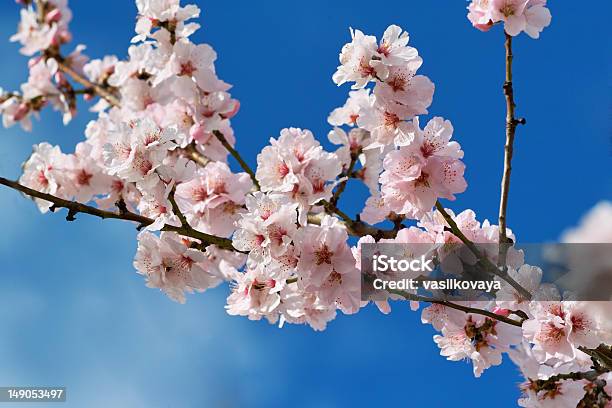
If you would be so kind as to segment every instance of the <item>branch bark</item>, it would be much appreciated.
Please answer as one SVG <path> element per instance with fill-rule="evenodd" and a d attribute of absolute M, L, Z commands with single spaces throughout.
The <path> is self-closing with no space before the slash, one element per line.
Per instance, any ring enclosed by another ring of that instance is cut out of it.
<path fill-rule="evenodd" d="M 254 172 L 242 158 L 240 154 L 231 146 L 225 137 L 223 133 L 217 130 L 214 130 L 213 133 L 215 137 L 219 140 L 226 149 L 238 162 L 244 171 L 248 173 L 257 189 L 258 191 L 260 188 L 260 186 Z"/>
<path fill-rule="evenodd" d="M 490 272 L 503 279 L 511 285 L 524 299 L 529 300 L 532 298 L 531 294 L 517 282 L 507 274 L 507 268 L 500 269 L 496 266 L 484 255 L 480 251 L 473 242 L 466 237 L 459 228 L 458 226 L 439 201 L 436 201 L 435 207 L 441 214 L 449 226 L 452 233 L 459 238 Z M 500 248 L 505 245 L 500 244 Z"/>
<path fill-rule="evenodd" d="M 506 136 L 504 152 L 504 167 L 501 184 L 501 194 L 499 208 L 499 244 L 505 244 L 508 242 L 507 233 L 507 211 L 510 183 L 515 134 L 517 125 L 526 123 L 524 118 L 520 119 L 515 119 L 515 106 L 513 84 L 513 75 L 512 66 L 513 62 L 512 41 L 512 37 L 505 32 L 505 81 L 503 87 L 506 103 Z M 500 251 L 499 264 L 504 265 L 506 255 L 502 245 L 500 245 Z"/>
<path fill-rule="evenodd" d="M 351 159 L 348 167 L 346 171 L 346 179 L 341 182 L 338 186 L 331 199 L 330 198 L 330 203 L 335 206 L 337 206 L 338 201 L 341 195 L 344 191 L 346 187 L 349 178 L 351 177 L 360 153 L 359 151 L 355 152 L 351 152 Z"/>
<path fill-rule="evenodd" d="M 522 321 L 518 321 L 505 316 L 499 315 L 493 312 L 487 310 L 470 307 L 451 302 L 414 294 L 399 290 L 394 290 L 390 289 L 388 292 L 404 297 L 407 300 L 427 302 L 434 304 L 438 304 L 468 313 L 483 315 L 495 320 L 519 327 L 522 327 Z"/>
<path fill-rule="evenodd" d="M 101 97 L 103 98 L 113 106 L 119 107 L 120 103 L 118 98 L 102 86 L 98 84 L 92 82 L 87 79 L 79 74 L 75 71 L 67 64 L 63 58 L 59 57 L 55 57 L 58 63 L 59 69 L 63 72 L 69 76 L 76 82 L 80 84 L 86 88 L 92 90 Z"/>
<path fill-rule="evenodd" d="M 325 212 L 331 215 L 337 215 L 342 220 L 348 231 L 349 235 L 360 237 L 368 235 L 374 237 L 377 241 L 381 239 L 394 239 L 399 231 L 404 227 L 400 224 L 396 224 L 395 228 L 386 230 L 377 228 L 360 220 L 354 220 L 337 207 L 328 201 L 322 200 L 319 204 L 323 206 L 325 210 Z M 320 224 L 319 214 L 309 214 L 308 221 L 313 224 Z"/>
<path fill-rule="evenodd" d="M 45 193 L 37 191 L 22 185 L 17 182 L 0 177 L 0 184 L 11 188 L 31 197 L 41 199 L 53 203 L 53 209 L 62 208 L 68 209 L 68 214 L 66 218 L 69 221 L 74 221 L 77 214 L 82 213 L 91 215 L 105 219 L 115 219 L 136 222 L 140 228 L 153 224 L 154 220 L 131 212 L 124 207 L 118 212 L 107 211 L 103 210 L 77 202 L 67 200 Z M 199 240 L 204 244 L 212 244 L 223 249 L 241 252 L 234 248 L 230 239 L 207 234 L 196 230 L 188 225 L 183 225 L 179 227 L 170 225 L 166 225 L 160 230 L 174 232 L 184 236 Z"/>

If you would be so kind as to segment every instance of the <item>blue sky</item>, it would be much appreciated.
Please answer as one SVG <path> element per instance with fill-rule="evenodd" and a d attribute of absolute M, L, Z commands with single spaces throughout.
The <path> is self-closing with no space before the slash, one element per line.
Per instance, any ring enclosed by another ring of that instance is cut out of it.
<path fill-rule="evenodd" d="M 405 406 L 475 406 L 495 400 L 495 407 L 516 406 L 518 374 L 511 362 L 489 370 L 479 379 L 473 379 L 471 364 L 445 362 L 432 340 L 433 330 L 420 324 L 420 315 L 399 304 L 388 317 L 369 307 L 356 316 L 340 316 L 321 334 L 302 326 L 277 327 L 224 314 L 226 287 L 189 298 L 187 305 L 178 305 L 146 286 L 132 268 L 136 231 L 129 225 L 79 216 L 77 222 L 66 223 L 62 215 L 40 215 L 34 205 L 13 192 L 0 188 L 0 322 L 0 385 L 67 385 L 69 407 L 250 407 L 291 406 L 308 407 L 379 406 L 393 403 Z M 327 137 L 327 113 L 344 102 L 349 87 L 337 88 L 331 81 L 341 46 L 349 40 L 349 25 L 379 36 L 392 22 L 407 29 L 425 61 L 420 72 L 431 77 L 437 88 L 430 113 L 450 119 L 466 154 L 468 190 L 449 206 L 457 210 L 473 208 L 481 218 L 496 218 L 504 136 L 503 35 L 499 29 L 485 34 L 471 28 L 465 16 L 467 3 L 394 0 L 376 3 L 358 0 L 291 2 L 239 2 L 196 2 L 203 10 L 202 27 L 193 40 L 212 44 L 219 54 L 217 69 L 222 79 L 234 85 L 232 94 L 242 101 L 241 113 L 233 120 L 240 150 L 253 166 L 257 152 L 285 126 L 309 128 L 322 140 Z M 518 115 L 527 117 L 527 126 L 518 128 L 508 223 L 523 243 L 554 240 L 599 200 L 612 198 L 609 85 L 608 3 L 600 2 L 597 8 L 576 6 L 572 1 L 552 3 L 553 23 L 536 42 L 523 35 L 515 40 L 515 87 Z M 74 41 L 87 44 L 90 57 L 113 53 L 123 58 L 133 31 L 135 8 L 130 1 L 108 0 L 103 3 L 72 0 Z M 82 109 L 76 121 L 63 128 L 60 116 L 46 112 L 30 134 L 17 129 L 0 130 L 0 175 L 16 179 L 33 143 L 48 140 L 71 152 L 91 117 Z M 18 46 L 7 41 L 17 25 L 18 7 L 9 1 L 0 6 L 0 86 L 15 90 L 25 78 L 25 59 L 17 54 Z M 347 213 L 359 212 L 365 190 L 357 185 L 341 199 Z"/>

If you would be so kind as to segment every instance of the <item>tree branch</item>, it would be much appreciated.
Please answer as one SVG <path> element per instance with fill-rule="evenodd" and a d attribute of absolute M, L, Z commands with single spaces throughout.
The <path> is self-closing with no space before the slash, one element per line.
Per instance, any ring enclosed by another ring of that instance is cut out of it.
<path fill-rule="evenodd" d="M 499 209 L 499 237 L 500 249 L 499 264 L 504 266 L 505 262 L 506 253 L 502 244 L 508 243 L 507 232 L 507 211 L 511 172 L 512 168 L 513 148 L 515 136 L 515 131 L 518 124 L 526 124 L 525 119 L 515 119 L 515 106 L 514 98 L 512 65 L 513 61 L 512 44 L 512 37 L 505 32 L 505 81 L 503 87 L 506 103 L 506 137 L 504 153 L 504 167 L 501 185 L 501 193 Z"/>
<path fill-rule="evenodd" d="M 346 179 L 339 184 L 330 201 L 331 205 L 337 206 L 338 201 L 341 195 L 344 191 L 346 187 L 348 180 L 352 174 L 360 153 L 359 151 L 355 152 L 351 152 L 351 159 L 348 167 L 346 171 Z"/>
<path fill-rule="evenodd" d="M 508 275 L 506 268 L 501 270 L 496 266 L 484 255 L 480 251 L 473 242 L 468 239 L 461 231 L 456 223 L 439 201 L 436 201 L 435 207 L 441 214 L 449 226 L 452 233 L 460 239 L 491 273 L 503 279 L 511 285 L 524 299 L 529 300 L 532 298 L 531 294 L 517 282 Z"/>
<path fill-rule="evenodd" d="M 398 231 L 402 229 L 403 225 L 396 225 L 395 228 L 387 230 L 378 228 L 359 220 L 354 220 L 336 206 L 325 200 L 322 200 L 318 203 L 323 206 L 326 212 L 331 215 L 337 215 L 346 227 L 349 235 L 360 237 L 369 235 L 375 238 L 375 240 L 386 239 L 392 239 L 396 237 Z M 308 214 L 308 221 L 313 224 L 320 224 L 320 215 L 316 214 Z"/>
<path fill-rule="evenodd" d="M 213 130 L 214 135 L 222 144 L 228 151 L 238 162 L 244 171 L 248 173 L 257 189 L 258 191 L 260 188 L 259 184 L 252 169 L 248 165 L 242 158 L 238 152 L 231 146 L 225 137 L 223 133 L 217 130 Z"/>
<path fill-rule="evenodd" d="M 139 227 L 145 227 L 153 223 L 155 220 L 130 212 L 124 207 L 120 209 L 119 213 L 103 210 L 77 202 L 67 200 L 45 193 L 37 191 L 10 180 L 0 177 L 0 184 L 21 192 L 26 195 L 53 203 L 52 209 L 63 208 L 69 209 L 66 219 L 74 222 L 76 214 L 83 213 L 106 219 L 117 219 L 135 222 L 139 224 Z M 240 252 L 234 248 L 230 239 L 220 237 L 204 233 L 196 230 L 188 225 L 179 227 L 170 225 L 166 225 L 160 230 L 174 232 L 184 236 L 199 240 L 205 244 L 213 244 L 222 249 Z"/>
<path fill-rule="evenodd" d="M 408 300 L 426 302 L 434 304 L 438 304 L 468 313 L 483 315 L 495 320 L 519 327 L 522 327 L 522 322 L 495 313 L 487 310 L 464 306 L 453 302 L 422 296 L 399 290 L 387 289 L 388 292 L 401 296 Z"/>
<path fill-rule="evenodd" d="M 175 199 L 176 186 L 173 186 L 169 194 L 168 199 L 168 200 L 171 204 L 173 212 L 179 219 L 183 227 L 190 227 L 190 225 L 187 220 L 185 216 L 180 209 Z"/>
<path fill-rule="evenodd" d="M 207 165 L 211 161 L 200 153 L 197 149 L 194 142 L 192 142 L 183 149 L 182 150 L 186 157 L 203 167 Z"/>
<path fill-rule="evenodd" d="M 100 84 L 93 83 L 73 70 L 67 63 L 66 65 L 65 59 L 60 56 L 53 57 L 57 60 L 60 70 L 72 78 L 76 82 L 80 84 L 86 88 L 91 89 L 97 94 L 108 102 L 113 106 L 119 107 L 120 105 L 119 99 Z"/>

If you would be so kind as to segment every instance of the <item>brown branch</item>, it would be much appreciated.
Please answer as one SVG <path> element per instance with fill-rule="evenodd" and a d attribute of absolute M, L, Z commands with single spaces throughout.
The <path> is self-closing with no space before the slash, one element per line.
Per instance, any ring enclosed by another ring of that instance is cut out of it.
<path fill-rule="evenodd" d="M 195 142 L 191 143 L 182 149 L 182 153 L 188 158 L 203 167 L 207 165 L 211 161 L 200 153 L 195 146 Z"/>
<path fill-rule="evenodd" d="M 53 203 L 52 209 L 63 208 L 69 209 L 66 219 L 74 222 L 76 214 L 81 213 L 92 215 L 104 219 L 117 219 L 135 222 L 139 224 L 139 228 L 148 226 L 154 222 L 154 220 L 129 211 L 123 206 L 118 213 L 103 210 L 77 202 L 67 200 L 45 193 L 37 191 L 10 180 L 0 177 L 0 184 L 21 192 L 26 195 Z M 218 247 L 226 250 L 239 251 L 234 248 L 230 239 L 220 237 L 208 234 L 198 231 L 187 225 L 180 226 L 164 225 L 161 231 L 168 231 L 177 233 L 181 235 L 199 240 L 205 244 L 212 244 Z"/>
<path fill-rule="evenodd" d="M 351 159 L 348 168 L 345 173 L 347 178 L 341 182 L 338 186 L 331 199 L 330 198 L 330 203 L 335 206 L 337 206 L 338 201 L 341 195 L 344 191 L 346 187 L 348 180 L 352 174 L 359 156 L 360 152 L 356 151 L 357 152 L 351 152 Z"/>
<path fill-rule="evenodd" d="M 399 230 L 403 229 L 403 225 L 396 225 L 395 228 L 387 230 L 378 228 L 359 220 L 354 220 L 341 210 L 326 200 L 323 200 L 318 203 L 323 206 L 326 213 L 338 216 L 346 227 L 348 234 L 357 237 L 361 237 L 369 235 L 375 238 L 376 241 L 383 239 L 391 239 L 395 238 Z M 320 214 L 308 214 L 308 222 L 315 224 L 320 224 Z"/>
<path fill-rule="evenodd" d="M 470 307 L 465 306 L 448 301 L 422 296 L 399 290 L 387 289 L 388 292 L 399 295 L 408 300 L 426 302 L 441 305 L 468 313 L 483 315 L 496 320 L 519 327 L 522 327 L 522 322 L 492 312 L 487 310 Z"/>
<path fill-rule="evenodd" d="M 248 173 L 257 189 L 258 190 L 261 188 L 257 180 L 253 171 L 248 165 L 242 158 L 240 154 L 231 146 L 225 137 L 223 133 L 217 130 L 213 130 L 214 135 L 222 144 L 225 148 L 238 162 L 244 171 Z"/>
<path fill-rule="evenodd" d="M 506 138 L 504 152 L 504 167 L 501 185 L 501 194 L 499 208 L 499 238 L 500 248 L 499 265 L 504 265 L 505 261 L 506 253 L 504 245 L 508 242 L 507 233 L 507 210 L 511 176 L 514 141 L 516 128 L 518 124 L 526 124 L 525 119 L 515 119 L 515 106 L 513 86 L 513 80 L 512 65 L 513 61 L 512 44 L 512 37 L 505 32 L 505 81 L 503 87 L 506 103 Z"/>
<path fill-rule="evenodd" d="M 612 371 L 612 346 L 604 344 L 600 344 L 597 348 L 593 349 L 589 349 L 582 346 L 578 347 L 581 351 L 589 355 L 595 364 L 596 368 L 607 371 Z"/>
<path fill-rule="evenodd" d="M 63 58 L 57 56 L 54 57 L 57 61 L 60 70 L 72 78 L 76 82 L 80 84 L 86 88 L 93 90 L 97 94 L 108 102 L 113 106 L 120 107 L 120 102 L 118 98 L 110 92 L 103 86 L 92 82 L 87 79 L 79 74 L 75 71 L 67 64 Z"/>
<path fill-rule="evenodd" d="M 531 294 L 517 282 L 508 275 L 506 268 L 500 269 L 496 266 L 484 255 L 481 252 L 472 241 L 467 238 L 462 232 L 456 223 L 439 201 L 436 201 L 435 207 L 441 214 L 449 226 L 452 233 L 457 236 L 490 272 L 508 282 L 513 288 L 519 292 L 524 299 L 529 300 L 532 298 Z"/>
<path fill-rule="evenodd" d="M 168 200 L 171 204 L 173 212 L 179 219 L 183 227 L 191 227 L 187 220 L 185 216 L 180 209 L 175 199 L 176 187 L 177 186 L 173 186 L 169 194 L 168 199 Z"/>

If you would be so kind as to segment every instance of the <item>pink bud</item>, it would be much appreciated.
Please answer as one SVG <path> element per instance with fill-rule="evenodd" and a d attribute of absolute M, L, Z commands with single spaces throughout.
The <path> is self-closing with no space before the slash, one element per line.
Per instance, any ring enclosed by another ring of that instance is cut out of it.
<path fill-rule="evenodd" d="M 42 56 L 35 56 L 37 57 L 30 58 L 28 61 L 28 68 L 32 68 L 34 66 L 39 63 L 42 58 Z"/>
<path fill-rule="evenodd" d="M 84 95 L 83 93 L 83 97 L 85 101 L 90 101 L 94 99 L 94 95 L 93 95 L 89 93 L 85 93 Z"/>
<path fill-rule="evenodd" d="M 21 103 L 14 115 L 13 118 L 16 121 L 20 121 L 25 118 L 28 113 L 30 109 L 28 105 L 24 102 L 25 103 Z"/>
<path fill-rule="evenodd" d="M 72 36 L 71 33 L 65 30 L 63 30 L 57 34 L 62 43 L 67 43 L 71 41 L 72 40 Z"/>
<path fill-rule="evenodd" d="M 233 108 L 230 112 L 224 114 L 223 116 L 228 119 L 231 118 L 237 114 L 240 108 L 240 102 L 237 100 L 236 99 Z"/>
<path fill-rule="evenodd" d="M 493 309 L 493 313 L 503 316 L 507 317 L 510 313 L 510 310 L 498 307 L 497 307 Z"/>
<path fill-rule="evenodd" d="M 61 19 L 62 15 L 60 10 L 56 8 L 49 12 L 47 14 L 45 17 L 45 21 L 48 23 L 57 22 Z"/>

